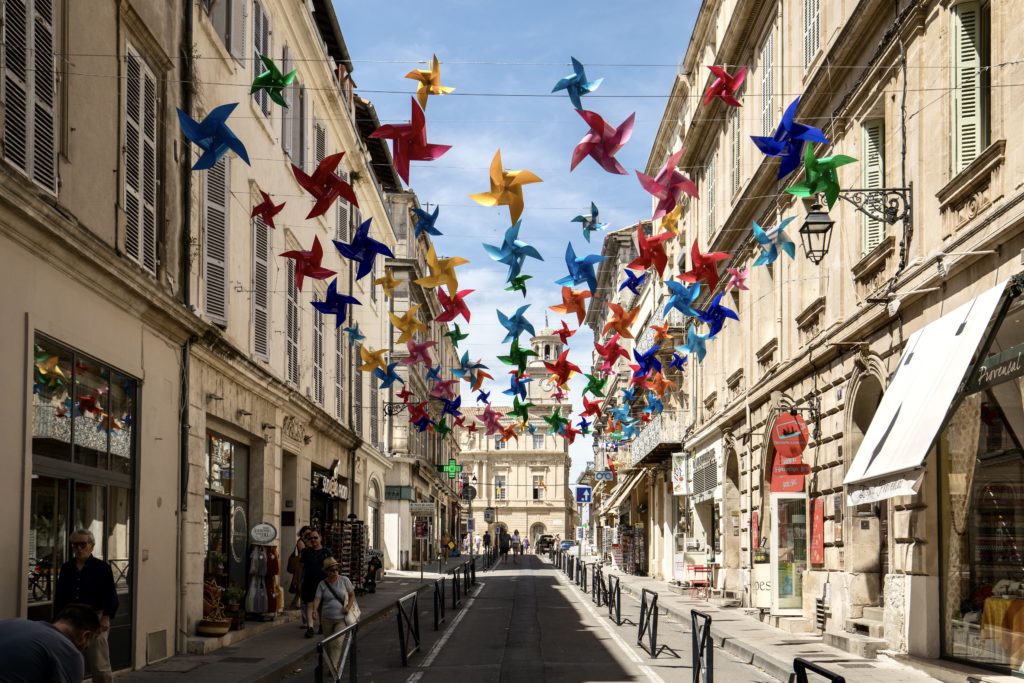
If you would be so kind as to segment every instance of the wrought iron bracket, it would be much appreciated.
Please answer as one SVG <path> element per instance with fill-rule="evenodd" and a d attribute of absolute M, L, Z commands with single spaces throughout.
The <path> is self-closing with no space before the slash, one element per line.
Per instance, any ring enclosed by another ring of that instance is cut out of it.
<path fill-rule="evenodd" d="M 882 221 L 890 225 L 902 221 L 908 224 L 912 223 L 912 183 L 906 188 L 860 188 L 841 190 L 838 196 L 851 204 L 859 211 L 874 220 Z"/>
<path fill-rule="evenodd" d="M 785 409 L 785 412 L 795 415 L 798 413 L 806 413 L 813 425 L 811 436 L 815 442 L 819 441 L 821 436 L 820 425 L 821 418 L 820 403 L 820 398 L 814 397 L 808 401 L 807 405 L 803 406 L 796 405 Z"/>
<path fill-rule="evenodd" d="M 408 403 L 399 401 L 385 401 L 383 404 L 383 411 L 386 416 L 394 416 L 406 411 L 409 403 L 418 403 L 426 401 L 428 414 L 434 417 L 433 413 L 440 409 L 443 405 L 443 401 L 432 396 L 425 399 L 414 397 L 410 397 Z"/>

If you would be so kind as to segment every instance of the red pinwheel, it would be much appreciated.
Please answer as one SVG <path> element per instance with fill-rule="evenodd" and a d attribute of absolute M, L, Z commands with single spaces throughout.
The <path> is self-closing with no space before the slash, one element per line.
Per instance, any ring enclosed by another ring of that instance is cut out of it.
<path fill-rule="evenodd" d="M 678 203 L 681 196 L 684 192 L 693 198 L 699 198 L 697 188 L 693 181 L 676 168 L 685 150 L 681 149 L 670 157 L 662 167 L 654 179 L 638 171 L 635 173 L 644 189 L 658 200 L 652 220 L 656 220 L 672 211 Z"/>
<path fill-rule="evenodd" d="M 574 335 L 578 330 L 570 330 L 567 325 L 565 321 L 561 322 L 562 327 L 554 331 L 554 334 L 560 338 L 562 344 L 564 345 L 568 343 L 568 338 Z"/>
<path fill-rule="evenodd" d="M 544 365 L 556 381 L 556 385 L 560 386 L 565 384 L 569 379 L 573 372 L 580 373 L 582 372 L 578 366 L 568 361 L 567 357 L 570 349 L 565 349 L 553 363 L 544 361 Z"/>
<path fill-rule="evenodd" d="M 590 130 L 575 147 L 572 155 L 570 171 L 574 170 L 584 157 L 589 155 L 606 171 L 613 174 L 628 175 L 627 171 L 614 156 L 629 140 L 633 132 L 635 113 L 632 114 L 615 129 L 595 112 L 577 109 L 578 113 L 590 127 Z"/>
<path fill-rule="evenodd" d="M 297 181 L 316 201 L 306 218 L 310 219 L 325 214 L 338 198 L 342 198 L 354 205 L 358 206 L 357 198 L 350 184 L 337 175 L 336 170 L 345 153 L 340 152 L 324 158 L 311 176 L 306 174 L 302 169 L 293 164 L 292 171 Z"/>
<path fill-rule="evenodd" d="M 693 283 L 704 281 L 712 292 L 717 287 L 719 280 L 717 262 L 729 258 L 729 254 L 722 252 L 701 253 L 696 239 L 691 247 L 691 269 L 677 276 L 682 282 Z"/>
<path fill-rule="evenodd" d="M 438 300 L 442 308 L 442 313 L 435 318 L 435 322 L 449 322 L 454 320 L 457 316 L 462 315 L 468 323 L 470 320 L 471 312 L 464 299 L 475 290 L 469 289 L 459 291 L 453 295 L 449 295 L 442 287 L 437 287 L 437 294 Z"/>
<path fill-rule="evenodd" d="M 747 67 L 743 65 L 734 76 L 729 74 L 723 67 L 712 65 L 707 67 L 716 78 L 706 90 L 703 97 L 703 105 L 707 106 L 717 97 L 731 107 L 742 107 L 741 103 L 736 98 L 736 94 L 742 85 L 745 78 Z"/>
<path fill-rule="evenodd" d="M 424 112 L 413 97 L 411 101 L 411 122 L 404 124 L 389 124 L 378 127 L 369 137 L 391 139 L 393 144 L 393 157 L 396 170 L 402 179 L 409 184 L 409 164 L 410 160 L 425 161 L 435 160 L 451 149 L 450 145 L 433 144 L 427 142 Z"/>
<path fill-rule="evenodd" d="M 667 231 L 650 237 L 645 236 L 642 227 L 638 225 L 637 232 L 637 238 L 639 254 L 626 268 L 630 270 L 643 271 L 653 266 L 662 277 L 668 260 L 665 250 L 664 243 L 676 236 L 672 232 Z"/>
<path fill-rule="evenodd" d="M 571 446 L 574 442 L 576 436 L 580 434 L 580 431 L 573 427 L 571 423 L 565 425 L 563 429 L 562 435 L 568 442 Z"/>
<path fill-rule="evenodd" d="M 599 401 L 590 401 L 584 396 L 582 397 L 584 409 L 580 414 L 581 417 L 593 416 L 599 418 L 601 415 L 601 405 Z"/>
<path fill-rule="evenodd" d="M 274 204 L 269 194 L 261 190 L 262 202 L 258 204 L 252 209 L 251 218 L 261 217 L 265 224 L 273 229 L 276 228 L 274 217 L 283 210 L 285 204 L 284 202 L 279 205 Z"/>
<path fill-rule="evenodd" d="M 295 250 L 284 252 L 280 256 L 296 260 L 295 269 L 295 280 L 297 288 L 301 290 L 305 277 L 322 280 L 334 275 L 335 271 L 320 267 L 323 256 L 323 249 L 319 241 L 318 237 L 314 237 L 314 242 L 311 250 L 307 251 Z"/>
<path fill-rule="evenodd" d="M 594 343 L 595 350 L 608 364 L 613 364 L 618 357 L 622 357 L 628 359 L 630 358 L 629 354 L 618 342 L 620 338 L 620 334 L 615 334 L 603 345 L 597 342 Z"/>

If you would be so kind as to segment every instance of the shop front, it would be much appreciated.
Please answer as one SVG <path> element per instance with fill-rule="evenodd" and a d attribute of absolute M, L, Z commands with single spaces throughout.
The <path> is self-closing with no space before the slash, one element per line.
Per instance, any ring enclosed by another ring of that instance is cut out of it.
<path fill-rule="evenodd" d="M 349 498 L 348 479 L 342 475 L 342 467 L 341 460 L 336 459 L 328 469 L 311 462 L 309 526 L 321 531 L 334 522 L 345 519 L 347 512 L 347 502 Z"/>

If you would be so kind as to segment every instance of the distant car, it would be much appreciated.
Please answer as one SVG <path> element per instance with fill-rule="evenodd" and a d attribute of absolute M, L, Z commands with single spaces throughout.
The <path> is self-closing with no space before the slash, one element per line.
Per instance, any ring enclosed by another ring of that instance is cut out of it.
<path fill-rule="evenodd" d="M 570 550 L 575 547 L 576 543 L 572 540 L 562 540 L 560 549 L 564 552 Z"/>
<path fill-rule="evenodd" d="M 535 552 L 540 553 L 550 551 L 554 541 L 553 535 L 545 534 L 538 537 L 535 546 Z"/>

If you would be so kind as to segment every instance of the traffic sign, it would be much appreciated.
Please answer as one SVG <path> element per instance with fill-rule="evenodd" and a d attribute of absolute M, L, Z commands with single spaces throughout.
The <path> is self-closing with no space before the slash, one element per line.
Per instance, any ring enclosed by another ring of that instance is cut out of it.
<path fill-rule="evenodd" d="M 496 510 L 492 507 L 487 507 L 484 511 L 484 521 L 489 524 L 495 522 L 495 516 Z"/>
<path fill-rule="evenodd" d="M 578 503 L 585 503 L 589 504 L 591 501 L 592 488 L 588 486 L 577 486 L 575 490 L 575 501 Z"/>
<path fill-rule="evenodd" d="M 462 488 L 461 497 L 464 500 L 470 501 L 476 498 L 477 494 L 477 491 L 475 487 L 467 485 Z"/>
<path fill-rule="evenodd" d="M 467 531 L 471 532 L 475 531 L 475 518 L 469 518 L 467 521 Z"/>
<path fill-rule="evenodd" d="M 612 481 L 614 477 L 614 473 L 610 470 L 606 469 L 607 470 L 595 471 L 595 479 L 598 481 Z"/>
<path fill-rule="evenodd" d="M 435 503 L 431 502 L 410 502 L 409 505 L 410 513 L 415 514 L 431 514 L 435 512 Z"/>

